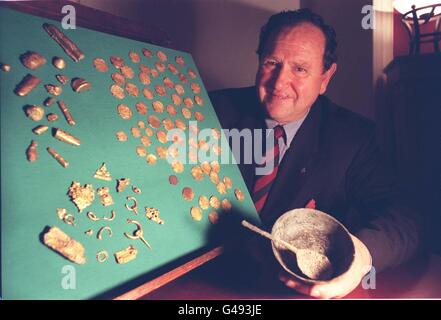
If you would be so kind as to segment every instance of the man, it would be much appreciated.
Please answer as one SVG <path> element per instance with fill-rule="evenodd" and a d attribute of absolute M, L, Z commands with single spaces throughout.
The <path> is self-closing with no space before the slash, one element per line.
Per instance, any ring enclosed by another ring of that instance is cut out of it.
<path fill-rule="evenodd" d="M 353 236 L 356 251 L 354 262 L 349 272 L 325 284 L 312 286 L 301 283 L 285 274 L 280 274 L 280 279 L 287 286 L 307 295 L 322 298 L 343 297 L 356 288 L 372 264 L 377 272 L 408 260 L 415 253 L 418 242 L 418 229 L 415 219 L 416 214 L 400 198 L 389 171 L 384 165 L 375 137 L 374 126 L 371 122 L 334 104 L 323 95 L 337 68 L 335 31 L 320 17 L 306 8 L 295 11 L 286 11 L 272 16 L 262 29 L 258 48 L 259 64 L 255 87 L 219 91 L 211 94 L 211 99 L 224 128 L 250 129 L 273 128 L 279 144 L 275 157 L 275 169 L 263 177 L 255 174 L 256 164 L 239 164 L 242 174 L 265 226 L 269 229 L 280 215 L 291 209 L 307 206 L 329 213 L 346 225 Z"/>

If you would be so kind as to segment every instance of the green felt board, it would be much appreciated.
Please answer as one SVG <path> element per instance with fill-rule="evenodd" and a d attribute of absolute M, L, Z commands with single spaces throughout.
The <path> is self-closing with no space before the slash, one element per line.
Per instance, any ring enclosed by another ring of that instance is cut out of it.
<path fill-rule="evenodd" d="M 199 195 L 227 197 L 237 209 L 252 221 L 257 222 L 258 218 L 237 166 L 233 164 L 221 165 L 220 177 L 230 176 L 234 184 L 225 196 L 220 195 L 207 176 L 201 181 L 195 181 L 189 172 L 193 164 L 186 164 L 184 173 L 177 174 L 180 183 L 174 187 L 168 183 L 168 176 L 174 173 L 167 162 L 159 159 L 153 167 L 135 153 L 135 148 L 142 143 L 130 134 L 130 128 L 140 120 L 146 122 L 146 117 L 138 114 L 134 106 L 138 100 L 148 104 L 150 114 L 154 114 L 151 104 L 141 93 L 138 97 L 127 96 L 123 101 L 110 95 L 111 73 L 117 71 L 110 63 L 109 56 L 114 55 L 122 57 L 135 72 L 135 78 L 129 81 L 142 88 L 138 79 L 139 65 L 131 62 L 128 56 L 130 49 L 135 51 L 141 56 L 141 62 L 152 68 L 158 59 L 155 54 L 151 60 L 142 55 L 141 48 L 148 48 L 154 53 L 160 49 L 167 54 L 169 61 L 188 77 L 190 83 L 184 84 L 185 96 L 193 97 L 190 82 L 200 83 L 202 90 L 200 95 L 204 101 L 204 106 L 194 105 L 192 112 L 199 109 L 206 119 L 198 124 L 199 128 L 221 128 L 199 76 L 194 80 L 187 75 L 187 67 L 197 70 L 190 54 L 81 28 L 63 31 L 85 54 L 85 58 L 75 64 L 41 27 L 45 21 L 61 28 L 60 23 L 7 9 L 0 8 L 0 62 L 11 64 L 11 72 L 0 72 L 1 105 L 1 271 L 2 299 L 84 299 L 96 297 L 144 275 L 147 281 L 152 272 L 207 246 L 207 235 L 212 226 L 207 217 L 210 210 L 204 210 L 202 221 L 193 221 L 189 212 L 192 205 L 196 206 Z M 75 93 L 67 83 L 60 98 L 65 101 L 77 123 L 74 127 L 67 124 L 57 104 L 45 108 L 46 114 L 52 112 L 60 116 L 56 122 L 50 123 L 45 118 L 37 123 L 26 117 L 22 107 L 28 104 L 40 105 L 48 95 L 43 85 L 48 83 L 57 84 L 55 77 L 59 72 L 71 78 L 82 77 L 93 83 L 90 91 Z M 57 226 L 85 246 L 87 261 L 86 265 L 76 265 L 46 247 L 39 239 L 46 226 Z M 91 184 L 96 189 L 105 186 L 109 187 L 115 204 L 109 207 L 102 207 L 96 194 L 93 204 L 79 214 L 66 193 L 72 181 Z M 39 124 L 47 124 L 50 128 L 58 127 L 81 139 L 81 146 L 77 147 L 56 140 L 49 131 L 39 137 L 30 131 Z M 25 98 L 14 94 L 14 88 L 28 72 L 42 78 L 42 83 Z M 19 56 L 29 50 L 39 52 L 49 61 L 38 70 L 29 70 L 20 63 Z M 139 220 L 143 226 L 146 239 L 151 243 L 153 250 L 149 250 L 142 242 L 128 239 L 122 233 L 135 231 L 135 226 L 126 222 L 129 217 Z M 131 244 L 138 249 L 137 259 L 126 264 L 117 264 L 112 254 Z M 76 289 L 63 289 L 61 284 L 64 276 L 63 269 L 66 265 L 74 266 L 76 273 Z M 129 189 L 117 194 L 115 178 L 127 177 L 143 191 L 137 196 Z M 165 224 L 159 225 L 147 219 L 142 212 L 145 205 L 159 209 Z M 67 225 L 57 217 L 56 208 L 65 208 L 76 217 L 76 226 Z M 100 217 L 109 215 L 112 208 L 117 214 L 116 220 L 109 222 L 103 221 L 93 222 L 87 218 L 86 211 L 93 211 Z M 27 161 L 25 151 L 32 139 L 38 142 L 38 160 L 33 163 Z M 137 216 L 125 209 L 126 197 L 134 195 L 138 199 L 141 213 Z M 92 178 L 103 161 L 114 179 L 110 182 Z M 123 120 L 118 116 L 116 106 L 120 103 L 128 104 L 134 115 L 131 120 Z M 68 168 L 63 168 L 46 151 L 47 146 L 54 148 L 70 163 Z M 114 237 L 98 240 L 95 235 L 98 229 L 106 224 L 112 228 Z M 94 69 L 92 61 L 96 57 L 105 58 L 110 71 L 102 73 Z M 192 202 L 184 201 L 180 193 L 184 186 L 192 187 L 196 195 Z M 157 78 L 152 78 L 151 90 L 167 75 L 176 83 L 180 82 L 178 77 L 167 70 Z M 50 61 L 54 55 L 65 59 L 67 66 L 62 72 L 54 68 Z M 109 251 L 109 260 L 99 264 L 94 256 L 101 249 Z M 117 142 L 115 132 L 123 129 L 129 137 L 127 142 Z M 167 89 L 168 95 L 160 98 L 155 92 L 155 99 L 163 102 L 164 106 L 171 103 L 171 89 Z M 245 201 L 239 202 L 234 196 L 234 187 L 244 191 Z M 177 106 L 178 116 L 172 117 L 165 112 L 157 115 L 161 120 L 165 117 L 184 119 Z M 182 56 L 186 63 L 184 68 L 174 62 L 176 54 Z M 160 143 L 153 137 L 149 152 L 153 154 Z M 93 237 L 83 233 L 90 228 L 96 232 Z M 223 153 L 230 152 L 229 148 L 224 148 Z"/>

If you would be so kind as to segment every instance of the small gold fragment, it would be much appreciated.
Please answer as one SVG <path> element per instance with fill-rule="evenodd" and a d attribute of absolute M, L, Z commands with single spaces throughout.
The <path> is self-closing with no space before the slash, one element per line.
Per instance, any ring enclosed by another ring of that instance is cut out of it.
<path fill-rule="evenodd" d="M 193 200 L 194 196 L 195 196 L 193 190 L 189 187 L 184 187 L 182 191 L 182 195 L 184 199 L 184 200 L 189 201 Z"/>
<path fill-rule="evenodd" d="M 221 203 L 222 208 L 226 211 L 230 211 L 232 207 L 232 206 L 231 202 L 227 199 L 223 199 Z"/>
<path fill-rule="evenodd" d="M 128 140 L 126 139 L 128 138 L 126 133 L 123 131 L 118 131 L 116 134 L 117 140 L 120 141 L 124 142 Z"/>
<path fill-rule="evenodd" d="M 115 259 L 118 264 L 124 264 L 130 262 L 130 261 L 135 259 L 137 255 L 137 249 L 133 246 L 131 245 L 125 249 L 122 250 L 115 253 L 114 254 Z"/>
<path fill-rule="evenodd" d="M 46 63 L 46 59 L 40 54 L 35 52 L 29 51 L 28 51 L 19 57 L 23 65 L 29 69 L 33 70 L 38 68 L 45 64 Z"/>
<path fill-rule="evenodd" d="M 26 105 L 25 111 L 26 115 L 32 120 L 35 121 L 39 121 L 43 118 L 45 111 L 42 107 L 34 105 L 28 105 L 27 107 Z"/>
<path fill-rule="evenodd" d="M 107 217 L 102 218 L 102 220 L 109 221 L 113 221 L 115 219 L 116 215 L 115 211 L 113 209 L 111 212 L 111 217 L 109 218 L 105 218 Z"/>
<path fill-rule="evenodd" d="M 88 229 L 88 230 L 84 232 L 87 236 L 92 236 L 93 234 L 93 230 L 92 229 Z"/>
<path fill-rule="evenodd" d="M 97 251 L 96 257 L 97 261 L 101 263 L 105 262 L 108 258 L 108 256 L 109 256 L 107 251 L 103 250 L 98 252 Z"/>
<path fill-rule="evenodd" d="M 214 224 L 218 223 L 219 217 L 218 213 L 215 211 L 211 211 L 208 216 L 209 221 L 213 224 Z"/>
<path fill-rule="evenodd" d="M 96 214 L 90 211 L 88 213 L 87 211 L 87 216 L 90 220 L 94 221 L 98 221 L 101 219 L 97 217 Z"/>
<path fill-rule="evenodd" d="M 138 202 L 136 198 L 129 196 L 127 196 L 126 199 L 129 200 L 133 201 L 135 203 L 131 206 L 128 206 L 127 202 L 125 205 L 125 206 L 127 210 L 132 211 L 137 215 L 138 215 Z"/>
<path fill-rule="evenodd" d="M 245 197 L 243 192 L 239 189 L 237 187 L 234 191 L 236 197 L 239 201 L 243 201 Z"/>
<path fill-rule="evenodd" d="M 11 66 L 9 64 L 3 63 L 0 62 L 0 69 L 4 72 L 9 72 L 11 70 Z"/>
<path fill-rule="evenodd" d="M 45 88 L 49 94 L 51 94 L 55 96 L 59 96 L 62 92 L 62 88 L 60 86 L 51 84 L 47 84 L 46 83 Z"/>
<path fill-rule="evenodd" d="M 100 197 L 100 201 L 103 206 L 109 206 L 114 204 L 112 197 L 110 194 L 110 191 L 108 187 L 102 187 L 97 189 L 97 193 Z"/>
<path fill-rule="evenodd" d="M 67 76 L 59 74 L 58 75 L 57 73 L 56 78 L 62 85 L 65 85 L 69 80 L 69 78 Z"/>
<path fill-rule="evenodd" d="M 122 178 L 117 180 L 117 192 L 122 192 L 130 183 L 130 178 Z"/>
<path fill-rule="evenodd" d="M 38 143 L 34 140 L 32 140 L 28 148 L 27 149 L 26 153 L 27 157 L 27 160 L 31 162 L 35 162 L 37 159 L 37 149 Z"/>
<path fill-rule="evenodd" d="M 77 207 L 79 212 L 82 212 L 83 209 L 91 205 L 95 197 L 95 192 L 92 185 L 90 184 L 86 184 L 83 186 L 80 185 L 80 183 L 74 181 L 69 188 L 68 193 L 68 194 L 71 198 L 71 199 Z"/>
<path fill-rule="evenodd" d="M 44 105 L 44 106 L 48 107 L 52 105 L 55 101 L 56 100 L 52 97 L 49 97 L 45 99 L 43 103 Z"/>
<path fill-rule="evenodd" d="M 72 126 L 76 124 L 76 123 L 73 118 L 67 106 L 64 102 L 65 101 L 60 100 L 56 103 L 58 103 L 59 107 L 63 114 L 65 118 L 68 123 L 68 124 Z"/>
<path fill-rule="evenodd" d="M 150 207 L 145 207 L 145 214 L 148 219 L 161 225 L 165 223 L 164 222 L 163 220 L 159 218 L 160 211 L 158 209 Z"/>
<path fill-rule="evenodd" d="M 141 189 L 135 186 L 132 186 L 132 189 L 134 193 L 141 194 L 142 193 Z"/>
<path fill-rule="evenodd" d="M 64 59 L 59 57 L 53 57 L 52 62 L 53 66 L 60 70 L 65 68 L 66 67 L 66 63 Z"/>
<path fill-rule="evenodd" d="M 65 131 L 58 128 L 54 128 L 54 134 L 53 136 L 60 141 L 76 146 L 80 146 L 80 139 L 77 138 L 70 134 Z"/>
<path fill-rule="evenodd" d="M 47 131 L 50 128 L 46 125 L 40 125 L 32 129 L 32 130 L 35 134 L 40 135 Z"/>
<path fill-rule="evenodd" d="M 199 205 L 201 209 L 205 210 L 208 209 L 210 205 L 208 197 L 204 196 L 200 196 L 198 202 Z"/>
<path fill-rule="evenodd" d="M 47 119 L 49 122 L 53 122 L 57 120 L 58 120 L 58 115 L 54 113 L 50 113 L 47 115 Z"/>
<path fill-rule="evenodd" d="M 110 172 L 108 172 L 105 162 L 103 162 L 100 168 L 96 170 L 95 175 L 94 173 L 94 178 L 107 181 L 112 181 L 112 178 Z"/>
<path fill-rule="evenodd" d="M 47 147 L 47 150 L 52 157 L 61 165 L 65 168 L 68 167 L 69 164 L 67 160 L 66 160 L 57 152 L 53 149 L 49 147 Z"/>
<path fill-rule="evenodd" d="M 110 227 L 108 226 L 104 226 L 106 227 L 102 227 L 97 233 L 97 239 L 102 240 L 102 235 L 106 230 L 108 233 L 110 238 L 111 236 L 112 238 L 113 233 Z"/>
<path fill-rule="evenodd" d="M 82 78 L 74 78 L 71 83 L 71 85 L 74 91 L 78 93 L 88 90 L 91 88 L 91 83 L 86 80 Z"/>
<path fill-rule="evenodd" d="M 71 238 L 61 230 L 56 227 L 51 227 L 48 232 L 44 233 L 44 244 L 50 248 L 57 252 L 69 260 L 75 263 L 80 264 L 86 263 L 85 250 L 82 244 Z"/>

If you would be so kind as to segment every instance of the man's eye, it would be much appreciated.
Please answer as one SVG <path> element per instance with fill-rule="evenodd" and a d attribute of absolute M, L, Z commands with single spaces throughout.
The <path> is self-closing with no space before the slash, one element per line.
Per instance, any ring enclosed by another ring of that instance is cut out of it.
<path fill-rule="evenodd" d="M 267 66 L 275 66 L 277 65 L 277 61 L 273 60 L 266 60 L 265 62 L 264 60 L 264 65 Z"/>
<path fill-rule="evenodd" d="M 294 68 L 295 72 L 300 73 L 306 73 L 307 70 L 305 68 L 301 67 L 296 67 Z"/>

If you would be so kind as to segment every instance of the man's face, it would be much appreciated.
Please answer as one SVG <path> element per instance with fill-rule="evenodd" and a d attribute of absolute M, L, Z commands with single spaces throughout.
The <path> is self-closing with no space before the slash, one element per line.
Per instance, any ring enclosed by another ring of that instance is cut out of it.
<path fill-rule="evenodd" d="M 320 94 L 324 93 L 331 77 L 337 67 L 334 63 L 328 71 L 323 72 L 323 59 L 325 47 L 325 36 L 319 28 L 310 23 L 302 23 L 293 27 L 284 28 L 279 32 L 270 36 L 265 45 L 265 50 L 259 60 L 259 67 L 256 77 L 256 83 L 259 99 L 266 110 L 268 117 L 282 124 L 302 118 Z"/>

